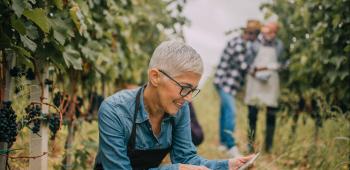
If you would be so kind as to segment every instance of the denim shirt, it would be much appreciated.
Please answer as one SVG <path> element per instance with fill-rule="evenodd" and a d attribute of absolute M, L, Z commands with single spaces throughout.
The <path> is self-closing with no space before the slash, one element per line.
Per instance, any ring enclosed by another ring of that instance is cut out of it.
<path fill-rule="evenodd" d="M 197 165 L 202 165 L 214 170 L 228 170 L 228 160 L 207 160 L 197 155 L 196 148 L 193 144 L 191 138 L 189 106 L 187 102 L 178 112 L 175 116 L 165 116 L 162 121 L 160 134 L 157 136 L 153 134 L 148 115 L 144 107 L 143 94 L 143 88 L 140 99 L 140 107 L 136 121 L 136 138 L 135 149 L 142 149 L 140 150 L 166 148 L 172 145 L 172 148 L 170 154 L 172 164 L 164 165 L 160 165 L 160 167 L 152 168 L 152 170 L 177 170 L 179 167 L 179 163 Z M 96 157 L 96 162 L 100 162 L 105 170 L 130 170 L 132 169 L 129 158 L 127 155 L 127 147 L 132 128 L 136 94 L 139 88 L 131 90 L 125 90 L 118 92 L 104 100 L 100 107 L 98 115 L 99 133 L 99 150 Z M 175 127 L 172 128 L 171 119 L 175 118 Z"/>

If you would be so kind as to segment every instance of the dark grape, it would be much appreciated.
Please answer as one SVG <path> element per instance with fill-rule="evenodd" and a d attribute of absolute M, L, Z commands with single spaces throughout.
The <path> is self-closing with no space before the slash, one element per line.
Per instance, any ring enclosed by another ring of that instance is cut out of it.
<path fill-rule="evenodd" d="M 53 102 L 56 107 L 59 107 L 61 103 L 61 101 L 63 97 L 60 92 L 56 92 L 58 93 L 55 93 L 53 98 Z"/>
<path fill-rule="evenodd" d="M 53 80 L 47 79 L 45 79 L 45 84 L 48 85 L 52 85 L 53 84 Z"/>
<path fill-rule="evenodd" d="M 0 110 L 0 141 L 3 142 L 7 142 L 10 148 L 16 140 L 16 137 L 18 133 L 17 130 L 16 116 L 15 112 L 11 106 L 11 102 L 9 101 L 4 101 Z"/>
<path fill-rule="evenodd" d="M 51 132 L 51 140 L 54 140 L 56 136 L 58 129 L 59 131 L 60 122 L 60 118 L 58 114 L 51 114 L 51 115 L 48 120 L 49 126 L 49 128 Z"/>
<path fill-rule="evenodd" d="M 33 126 L 31 130 L 32 130 L 32 133 L 38 133 L 40 130 L 40 122 L 41 124 L 40 120 L 34 120 L 33 123 L 34 126 Z"/>
<path fill-rule="evenodd" d="M 26 73 L 26 79 L 29 80 L 35 80 L 35 74 L 32 68 L 28 68 L 27 72 Z"/>
<path fill-rule="evenodd" d="M 26 74 L 25 71 L 25 67 L 24 65 L 22 66 L 15 66 L 11 69 L 10 70 L 10 76 L 13 77 L 20 77 L 25 75 Z"/>
<path fill-rule="evenodd" d="M 15 66 L 11 69 L 10 70 L 10 76 L 13 77 L 17 77 L 20 71 L 19 67 Z"/>
<path fill-rule="evenodd" d="M 26 107 L 25 110 L 27 114 L 27 116 L 26 118 L 28 122 L 28 124 L 33 124 L 33 127 L 30 128 L 33 133 L 38 133 L 40 130 L 41 121 L 40 118 L 43 114 L 42 113 L 41 107 L 38 105 L 30 105 Z"/>

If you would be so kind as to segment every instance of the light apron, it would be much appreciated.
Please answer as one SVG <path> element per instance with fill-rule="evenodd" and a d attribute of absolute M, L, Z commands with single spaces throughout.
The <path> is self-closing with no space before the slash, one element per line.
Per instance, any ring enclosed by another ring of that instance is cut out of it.
<path fill-rule="evenodd" d="M 273 107 L 278 107 L 278 98 L 280 93 L 279 76 L 277 70 L 265 70 L 263 71 L 259 71 L 260 73 L 256 72 L 256 74 L 263 74 L 269 78 L 265 81 L 252 76 L 252 75 L 248 74 L 247 79 L 247 83 L 245 96 L 245 100 L 244 100 L 247 105 L 252 105 L 254 106 L 261 105 Z M 271 46 L 265 46 L 261 45 L 259 49 L 258 53 L 253 63 L 252 68 L 256 67 L 259 68 L 267 67 L 269 66 L 278 64 L 275 47 Z"/>

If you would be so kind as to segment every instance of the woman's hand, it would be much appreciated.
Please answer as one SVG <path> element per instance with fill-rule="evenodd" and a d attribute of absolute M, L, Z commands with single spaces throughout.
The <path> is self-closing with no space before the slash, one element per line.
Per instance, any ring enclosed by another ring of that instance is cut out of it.
<path fill-rule="evenodd" d="M 210 169 L 204 166 L 200 166 L 185 164 L 180 164 L 179 166 L 179 170 L 210 170 Z"/>
<path fill-rule="evenodd" d="M 253 154 L 248 156 L 242 157 L 231 159 L 229 161 L 229 170 L 237 170 L 247 162 L 255 156 L 255 154 Z"/>

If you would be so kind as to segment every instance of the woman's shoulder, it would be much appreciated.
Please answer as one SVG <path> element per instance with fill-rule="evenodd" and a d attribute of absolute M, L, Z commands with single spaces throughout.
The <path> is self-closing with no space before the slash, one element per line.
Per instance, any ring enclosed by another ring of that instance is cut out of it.
<path fill-rule="evenodd" d="M 139 88 L 135 88 L 137 89 L 128 89 L 119 91 L 108 97 L 103 101 L 102 105 L 108 105 L 111 109 L 116 111 L 119 116 L 125 116 L 129 117 L 131 111 L 132 113 L 133 109 L 133 106 L 134 108 L 135 102 L 136 94 Z"/>
<path fill-rule="evenodd" d="M 127 89 L 119 91 L 108 97 L 107 97 L 106 101 L 114 104 L 123 104 L 133 102 L 135 102 L 136 94 L 139 89 L 140 88 L 135 88 L 137 89 Z"/>

